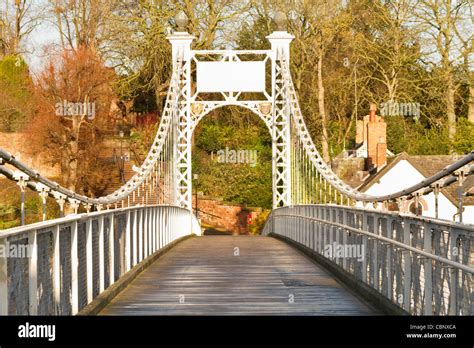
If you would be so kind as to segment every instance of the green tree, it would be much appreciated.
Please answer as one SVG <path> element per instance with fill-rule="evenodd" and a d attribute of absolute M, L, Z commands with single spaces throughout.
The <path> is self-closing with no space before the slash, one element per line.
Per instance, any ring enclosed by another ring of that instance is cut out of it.
<path fill-rule="evenodd" d="M 225 201 L 244 204 L 257 207 L 271 208 L 272 198 L 271 181 L 272 183 L 271 140 L 268 129 L 258 117 L 247 110 L 243 111 L 236 108 L 217 109 L 202 120 L 195 132 L 195 144 L 193 150 L 193 172 L 198 173 L 199 177 L 197 184 L 198 189 L 206 195 L 220 198 Z M 257 152 L 257 162 L 254 167 L 246 163 L 239 164 L 225 163 L 218 163 L 218 150 L 251 150 Z"/>
<path fill-rule="evenodd" d="M 5 56 L 0 62 L 0 131 L 7 132 L 15 132 L 21 130 L 31 118 L 34 112 L 34 107 L 31 102 L 32 97 L 33 85 L 29 72 L 29 68 L 21 57 L 15 56 Z"/>

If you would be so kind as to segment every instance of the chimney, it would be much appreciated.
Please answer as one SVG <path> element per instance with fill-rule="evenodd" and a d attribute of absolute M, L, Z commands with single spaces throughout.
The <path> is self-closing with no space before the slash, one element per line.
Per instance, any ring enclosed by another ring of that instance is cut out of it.
<path fill-rule="evenodd" d="M 367 166 L 369 170 L 375 169 L 378 170 L 382 167 L 387 164 L 386 157 L 386 152 L 387 148 L 386 141 L 386 124 L 383 119 L 383 118 L 376 115 L 376 105 L 371 103 L 370 109 L 366 131 L 367 137 Z"/>
<path fill-rule="evenodd" d="M 357 120 L 356 123 L 356 138 L 355 142 L 357 147 L 362 145 L 367 144 L 367 125 L 369 121 L 372 122 L 376 122 L 376 105 L 371 103 L 370 108 L 370 113 L 361 120 Z"/>
<path fill-rule="evenodd" d="M 369 122 L 373 123 L 377 121 L 376 118 L 376 105 L 374 104 L 370 104 L 369 118 Z"/>
<path fill-rule="evenodd" d="M 362 145 L 366 142 L 365 129 L 365 125 L 363 120 L 357 120 L 356 123 L 356 138 L 355 143 L 357 148 L 358 147 Z"/>

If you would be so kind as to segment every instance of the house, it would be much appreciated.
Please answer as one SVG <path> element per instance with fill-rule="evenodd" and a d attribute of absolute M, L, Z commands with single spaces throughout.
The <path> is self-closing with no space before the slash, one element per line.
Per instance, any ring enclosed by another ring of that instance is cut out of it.
<path fill-rule="evenodd" d="M 367 178 L 358 189 L 371 195 L 382 195 L 396 192 L 416 184 L 425 179 L 435 174 L 460 158 L 456 156 L 443 155 L 411 156 L 405 153 L 402 153 L 390 159 L 390 163 L 385 166 L 375 174 Z M 458 190 L 459 186 L 456 182 L 440 190 L 438 200 L 438 218 L 453 221 L 459 221 L 459 213 L 460 199 Z M 436 217 L 436 208 L 435 195 L 433 192 L 419 198 L 418 207 L 417 209 L 414 199 L 403 202 L 400 208 L 401 212 L 416 214 L 418 208 L 418 214 L 428 217 Z M 463 209 L 463 222 L 474 224 L 474 195 L 469 195 L 470 190 L 464 189 L 462 200 Z M 474 176 L 468 176 L 465 181 L 463 187 L 468 188 L 472 190 L 474 186 Z M 398 206 L 392 205 L 387 208 L 390 210 L 398 210 Z"/>
<path fill-rule="evenodd" d="M 463 157 L 462 156 L 452 155 L 435 155 L 413 156 L 403 153 L 396 155 L 391 154 L 386 147 L 386 125 L 382 117 L 375 115 L 375 107 L 371 106 L 370 114 L 357 122 L 356 150 L 348 150 L 341 154 L 335 159 L 333 168 L 340 177 L 349 185 L 361 191 L 371 195 L 385 195 L 400 191 L 418 183 L 433 175 Z M 419 198 L 418 207 L 414 199 L 402 202 L 401 206 L 393 203 L 384 208 L 381 203 L 376 208 L 409 213 L 452 221 L 460 221 L 459 208 L 462 200 L 462 222 L 474 224 L 474 176 L 468 176 L 464 181 L 462 190 L 456 182 L 440 190 L 438 197 L 438 212 L 436 212 L 436 198 L 433 192 Z"/>

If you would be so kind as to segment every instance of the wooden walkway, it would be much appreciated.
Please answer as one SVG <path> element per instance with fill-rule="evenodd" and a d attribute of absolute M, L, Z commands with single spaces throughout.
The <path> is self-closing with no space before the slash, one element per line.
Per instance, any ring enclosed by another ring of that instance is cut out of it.
<path fill-rule="evenodd" d="M 143 272 L 99 314 L 104 315 L 373 315 L 375 311 L 356 297 L 329 274 L 297 250 L 279 240 L 268 237 L 236 236 L 203 236 L 189 239 L 177 245 Z"/>

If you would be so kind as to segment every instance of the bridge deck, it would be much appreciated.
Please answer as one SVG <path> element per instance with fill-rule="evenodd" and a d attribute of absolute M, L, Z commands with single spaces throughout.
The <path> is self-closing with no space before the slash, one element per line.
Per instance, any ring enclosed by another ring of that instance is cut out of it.
<path fill-rule="evenodd" d="M 280 315 L 368 315 L 375 314 L 374 310 L 362 302 L 324 270 L 298 251 L 281 241 L 268 237 L 234 236 L 205 236 L 198 238 L 191 238 L 179 244 L 155 262 L 141 274 L 102 311 L 101 315 Z M 235 246 L 239 248 L 240 256 L 235 256 Z"/>

